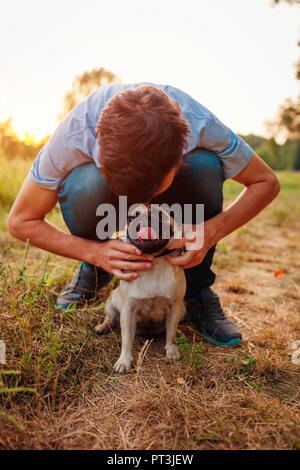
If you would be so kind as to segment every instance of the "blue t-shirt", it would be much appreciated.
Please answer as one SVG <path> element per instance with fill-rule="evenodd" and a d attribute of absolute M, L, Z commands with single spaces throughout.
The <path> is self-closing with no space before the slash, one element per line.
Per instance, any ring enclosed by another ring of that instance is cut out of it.
<path fill-rule="evenodd" d="M 225 177 L 232 178 L 241 172 L 250 160 L 253 154 L 251 147 L 231 130 L 223 124 L 210 111 L 187 94 L 180 90 L 168 85 L 160 85 L 144 82 L 129 84 L 111 84 L 101 87 L 75 106 L 58 127 L 47 143 L 40 151 L 32 165 L 29 176 L 32 181 L 41 187 L 56 190 L 63 178 L 73 169 L 85 163 L 94 162 L 98 167 L 102 167 L 97 158 L 99 149 L 96 132 L 97 121 L 108 100 L 113 96 L 128 88 L 134 89 L 147 84 L 164 90 L 168 96 L 176 100 L 182 108 L 182 117 L 189 122 L 191 131 L 187 153 L 197 147 L 203 147 L 217 154 L 222 163 Z"/>

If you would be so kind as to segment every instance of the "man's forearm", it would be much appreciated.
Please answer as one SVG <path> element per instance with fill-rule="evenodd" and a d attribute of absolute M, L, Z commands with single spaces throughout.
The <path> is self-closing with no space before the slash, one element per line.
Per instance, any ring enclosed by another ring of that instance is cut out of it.
<path fill-rule="evenodd" d="M 208 237 L 210 246 L 214 245 L 221 239 L 246 223 L 253 218 L 271 202 L 275 198 L 279 191 L 279 185 L 274 181 L 268 182 L 260 182 L 254 183 L 245 188 L 244 190 L 235 201 L 219 214 L 206 222 L 205 223 L 205 237 Z"/>
<path fill-rule="evenodd" d="M 39 219 L 41 220 L 31 220 L 22 222 L 22 227 L 11 231 L 11 233 L 14 237 L 24 241 L 28 238 L 32 245 L 42 249 L 61 256 L 83 261 L 89 262 L 91 252 L 95 247 L 96 241 L 89 240 L 63 232 L 45 220 Z"/>

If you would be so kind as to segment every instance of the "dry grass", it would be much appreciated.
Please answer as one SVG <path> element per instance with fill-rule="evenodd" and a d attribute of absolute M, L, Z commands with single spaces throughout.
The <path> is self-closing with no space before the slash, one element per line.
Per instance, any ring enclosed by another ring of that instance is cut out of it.
<path fill-rule="evenodd" d="M 120 333 L 116 330 L 101 338 L 94 334 L 93 327 L 103 314 L 103 304 L 112 286 L 104 289 L 95 306 L 81 310 L 59 313 L 52 308 L 55 296 L 72 276 L 77 267 L 76 263 L 52 256 L 45 267 L 44 254 L 31 246 L 24 266 L 22 262 L 24 246 L 10 237 L 6 232 L 1 233 L 0 296 L 0 337 L 7 344 L 7 366 L 0 366 L 0 448 L 8 449 L 300 449 L 299 408 L 299 367 L 291 362 L 292 342 L 300 338 L 300 264 L 299 257 L 300 211 L 299 202 L 300 174 L 282 174 L 283 189 L 279 197 L 257 218 L 225 239 L 217 250 L 215 265 L 217 276 L 215 288 L 222 300 L 226 313 L 237 322 L 244 335 L 245 343 L 241 348 L 220 348 L 209 344 L 191 323 L 180 324 L 179 344 L 183 357 L 179 363 L 170 364 L 165 361 L 163 335 L 147 343 L 141 336 L 136 339 L 134 352 L 135 368 L 125 376 L 115 374 L 112 367 L 120 352 Z M 230 198 L 237 193 L 237 186 L 230 182 L 225 189 Z M 277 278 L 273 275 L 280 270 L 285 272 Z"/>

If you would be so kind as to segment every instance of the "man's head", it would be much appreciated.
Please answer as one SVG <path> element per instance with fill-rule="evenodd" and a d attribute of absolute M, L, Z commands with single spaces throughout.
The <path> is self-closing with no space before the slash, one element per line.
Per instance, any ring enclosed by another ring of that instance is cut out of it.
<path fill-rule="evenodd" d="M 187 146 L 187 137 L 190 129 L 188 122 L 181 117 L 182 112 L 178 103 L 172 99 L 161 89 L 150 86 L 143 86 L 136 89 L 127 89 L 110 99 L 100 116 L 97 127 L 97 134 L 99 142 L 99 160 L 102 166 L 101 170 L 107 183 L 116 195 L 127 195 L 132 202 L 149 202 L 154 195 L 165 190 L 171 183 L 175 173 L 182 162 L 184 150 Z"/>

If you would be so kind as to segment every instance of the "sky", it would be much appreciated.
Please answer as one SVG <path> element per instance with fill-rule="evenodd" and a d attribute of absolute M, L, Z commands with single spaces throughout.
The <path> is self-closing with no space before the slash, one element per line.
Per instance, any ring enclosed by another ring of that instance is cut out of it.
<path fill-rule="evenodd" d="M 62 107 L 64 93 L 70 89 L 75 76 L 98 67 L 104 67 L 119 76 L 123 82 L 149 82 L 172 85 L 183 90 L 208 108 L 233 130 L 242 134 L 254 133 L 266 136 L 265 121 L 274 117 L 279 105 L 288 97 L 296 97 L 298 92 L 294 66 L 300 54 L 300 48 L 296 46 L 300 37 L 300 6 L 280 5 L 272 8 L 270 0 L 183 0 L 52 0 L 48 2 L 37 0 L 1 0 L 0 35 L 0 122 L 12 116 L 15 129 L 21 136 L 26 131 L 40 138 L 53 132 L 58 124 L 57 115 Z"/>

